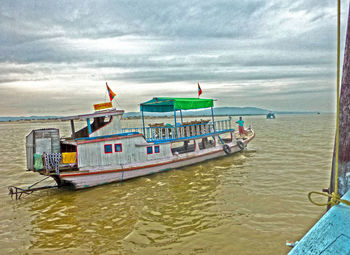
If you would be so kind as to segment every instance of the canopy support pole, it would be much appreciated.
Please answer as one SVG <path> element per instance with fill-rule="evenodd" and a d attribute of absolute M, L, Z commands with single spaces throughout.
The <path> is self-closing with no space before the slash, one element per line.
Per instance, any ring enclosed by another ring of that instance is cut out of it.
<path fill-rule="evenodd" d="M 211 107 L 212 120 L 213 124 L 214 132 L 216 132 L 215 122 L 214 117 L 213 107 Z"/>
<path fill-rule="evenodd" d="M 141 106 L 142 119 L 143 127 L 143 133 L 146 140 L 145 127 L 144 116 L 143 107 Z"/>
<path fill-rule="evenodd" d="M 183 116 L 181 108 L 180 110 L 181 120 L 181 124 L 183 124 Z"/>
<path fill-rule="evenodd" d="M 176 111 L 174 106 L 174 120 L 175 124 L 174 122 L 175 132 L 175 138 L 177 138 L 177 131 L 176 118 Z"/>

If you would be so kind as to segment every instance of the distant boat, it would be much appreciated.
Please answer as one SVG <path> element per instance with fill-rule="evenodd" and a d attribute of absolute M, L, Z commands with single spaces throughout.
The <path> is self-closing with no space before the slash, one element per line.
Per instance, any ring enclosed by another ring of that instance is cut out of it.
<path fill-rule="evenodd" d="M 212 113 L 212 120 L 200 120 L 184 122 L 182 116 L 182 110 L 206 108 L 211 108 L 213 113 L 213 99 L 185 98 L 154 98 L 141 104 L 140 109 L 143 117 L 143 112 L 174 112 L 174 124 L 164 123 L 153 123 L 146 127 L 143 119 L 143 127 L 133 128 L 121 128 L 121 118 L 124 111 L 113 109 L 115 108 L 104 109 L 88 114 L 60 118 L 71 122 L 72 136 L 59 138 L 59 130 L 54 128 L 46 129 L 37 129 L 30 132 L 26 139 L 27 163 L 27 169 L 52 178 L 56 181 L 58 187 L 66 185 L 70 185 L 77 189 L 85 188 L 108 183 L 121 181 L 132 178 L 190 165 L 242 151 L 255 136 L 254 130 L 248 128 L 245 135 L 240 136 L 234 129 L 231 119 L 216 121 Z M 75 132 L 74 120 L 86 120 L 87 126 Z M 179 110 L 181 115 L 181 122 L 177 118 L 176 114 Z"/>
<path fill-rule="evenodd" d="M 266 115 L 266 119 L 275 119 L 276 118 L 274 113 L 271 112 Z"/>

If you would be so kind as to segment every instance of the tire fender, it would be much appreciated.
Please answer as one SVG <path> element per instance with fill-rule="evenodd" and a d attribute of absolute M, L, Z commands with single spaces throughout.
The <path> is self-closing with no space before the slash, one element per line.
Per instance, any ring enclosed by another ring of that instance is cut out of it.
<path fill-rule="evenodd" d="M 228 155 L 231 154 L 231 149 L 229 145 L 225 144 L 224 143 L 223 148 L 224 152 Z"/>
<path fill-rule="evenodd" d="M 241 151 L 242 150 L 245 148 L 245 145 L 243 141 L 239 140 L 238 139 L 237 144 Z"/>

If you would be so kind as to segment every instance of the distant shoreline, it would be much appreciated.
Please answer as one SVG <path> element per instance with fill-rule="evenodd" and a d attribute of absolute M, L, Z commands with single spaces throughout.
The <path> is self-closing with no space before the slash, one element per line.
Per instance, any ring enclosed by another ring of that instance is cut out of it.
<path fill-rule="evenodd" d="M 0 123 L 2 124 L 19 123 L 41 123 L 56 122 L 60 122 L 62 121 L 59 116 L 51 117 L 53 116 L 48 116 L 45 118 L 46 116 L 40 116 L 40 119 L 28 117 L 22 118 L 24 117 L 0 117 Z M 335 113 L 330 113 L 308 112 L 274 112 L 276 116 L 281 115 L 318 115 L 333 114 Z M 260 114 L 215 114 L 215 117 L 228 117 L 233 116 L 231 117 L 242 116 L 266 116 L 266 114 L 262 113 L 258 113 Z M 150 116 L 146 116 L 143 118 L 148 119 L 156 119 L 167 118 L 171 118 L 175 115 L 170 114 L 172 115 Z M 205 118 L 211 117 L 211 115 L 205 114 L 201 115 L 185 115 L 182 117 L 186 118 L 207 117 Z M 140 116 L 123 116 L 123 119 L 131 120 L 134 119 L 141 119 L 142 117 Z M 5 118 L 9 120 L 1 120 L 1 118 L 5 119 Z"/>
<path fill-rule="evenodd" d="M 214 107 L 213 110 L 215 116 L 259 116 L 266 115 L 269 113 L 274 113 L 275 115 L 294 114 L 321 114 L 321 112 L 315 111 L 298 111 L 277 111 L 271 110 L 255 107 Z M 26 117 L 25 116 L 11 117 L 0 117 L 0 122 L 14 122 L 21 121 L 25 122 L 30 121 L 36 121 L 40 122 L 41 120 L 50 121 L 60 121 L 58 120 L 64 116 L 36 116 L 35 115 Z M 212 117 L 212 109 L 200 109 L 198 110 L 187 110 L 182 112 L 183 117 Z M 164 113 L 146 112 L 144 114 L 145 118 L 157 118 L 172 117 L 174 116 L 173 112 L 169 113 L 168 112 Z M 141 119 L 141 112 L 126 112 L 122 115 L 124 119 Z M 178 111 L 177 115 L 180 115 Z"/>

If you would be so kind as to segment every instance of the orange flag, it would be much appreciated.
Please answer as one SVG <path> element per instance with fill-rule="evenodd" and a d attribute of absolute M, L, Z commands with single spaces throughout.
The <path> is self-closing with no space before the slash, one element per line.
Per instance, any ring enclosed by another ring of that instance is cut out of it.
<path fill-rule="evenodd" d="M 106 81 L 107 90 L 109 95 L 110 101 L 114 100 L 113 99 L 116 95 L 110 88 L 107 83 Z"/>

